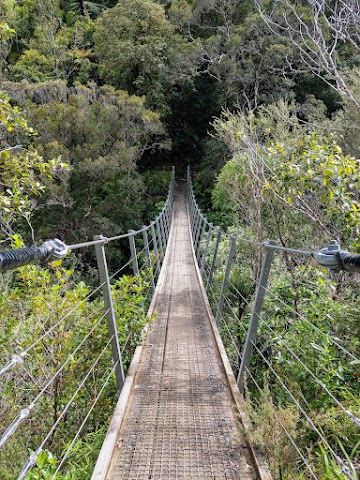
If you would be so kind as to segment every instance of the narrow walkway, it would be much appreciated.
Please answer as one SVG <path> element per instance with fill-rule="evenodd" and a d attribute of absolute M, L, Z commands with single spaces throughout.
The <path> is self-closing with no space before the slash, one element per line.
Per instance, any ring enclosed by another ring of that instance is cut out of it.
<path fill-rule="evenodd" d="M 153 325 L 141 359 L 133 390 L 114 453 L 112 464 L 107 479 L 126 480 L 139 479 L 143 480 L 238 479 L 253 480 L 257 478 L 244 440 L 239 431 L 239 425 L 228 386 L 227 379 L 216 344 L 196 272 L 192 250 L 184 190 L 181 186 L 176 195 L 174 217 L 166 261 L 163 281 L 156 303 L 157 318 Z"/>

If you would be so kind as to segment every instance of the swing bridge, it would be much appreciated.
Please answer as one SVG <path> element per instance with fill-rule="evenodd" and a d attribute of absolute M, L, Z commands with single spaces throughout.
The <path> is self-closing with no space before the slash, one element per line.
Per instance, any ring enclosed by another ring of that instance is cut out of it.
<path fill-rule="evenodd" d="M 25 347 L 15 340 L 6 349 L 8 357 L 0 359 L 0 417 L 7 413 L 5 403 L 1 405 L 6 396 L 14 397 L 12 412 L 17 412 L 0 431 L 0 447 L 10 467 L 17 441 L 23 446 L 23 462 L 13 466 L 12 479 L 27 479 L 37 464 L 42 452 L 49 451 L 56 435 L 64 435 L 69 431 L 65 450 L 48 478 L 61 478 L 74 447 L 96 421 L 93 413 L 101 411 L 109 395 L 113 402 L 112 418 L 104 417 L 107 432 L 90 480 L 163 480 L 218 479 L 271 480 L 270 469 L 252 434 L 253 426 L 246 399 L 251 391 L 256 398 L 264 398 L 264 390 L 276 387 L 311 432 L 314 444 L 321 445 L 347 478 L 358 478 L 342 450 L 334 448 L 332 440 L 314 418 L 310 407 L 301 395 L 289 371 L 287 376 L 276 367 L 280 362 L 294 366 L 321 392 L 321 396 L 359 430 L 360 420 L 313 366 L 321 363 L 326 348 L 331 348 L 335 358 L 353 365 L 355 376 L 360 358 L 339 335 L 333 311 L 326 313 L 334 328 L 328 328 L 296 306 L 301 302 L 301 284 L 297 285 L 297 298 L 281 296 L 274 286 L 286 267 L 319 268 L 319 272 L 341 270 L 359 271 L 359 257 L 341 250 L 336 242 L 330 242 L 330 246 L 311 251 L 289 248 L 271 241 L 262 243 L 227 232 L 209 222 L 200 210 L 195 198 L 189 169 L 187 179 L 175 181 L 174 169 L 168 195 L 162 211 L 150 225 L 110 238 L 98 235 L 91 241 L 68 246 L 57 240 L 46 242 L 41 247 L 0 252 L 0 270 L 7 270 L 40 260 L 48 261 L 63 257 L 71 250 L 73 255 L 94 249 L 98 268 L 98 284 L 68 312 L 61 311 L 52 324 Z M 147 310 L 148 324 L 136 338 L 120 336 L 118 326 L 121 320 L 113 285 L 123 273 L 131 269 L 136 278 L 142 278 L 147 293 L 141 293 L 143 308 Z M 33 366 L 42 344 L 61 331 L 60 339 L 77 329 L 77 321 L 86 301 L 97 300 L 96 321 L 92 317 L 77 344 L 53 369 L 43 372 Z M 318 478 L 316 467 L 278 409 L 274 408 L 271 428 L 285 438 L 298 465 L 305 473 L 302 478 Z M 48 421 L 48 431 L 38 433 L 36 418 L 40 411 L 39 404 L 52 395 L 54 384 L 60 389 L 70 365 L 72 373 L 79 369 L 77 384 L 57 408 L 56 415 Z M 107 248 L 128 241 L 130 258 L 113 273 L 107 267 Z M 295 323 L 310 335 L 319 340 L 306 345 L 295 345 L 290 336 L 288 325 Z M 97 338 L 99 349 L 85 372 L 81 367 L 81 356 L 93 338 Z M 268 387 L 257 373 L 266 370 L 269 380 Z M 67 422 L 77 418 L 76 430 L 66 428 Z M 351 306 L 339 296 L 338 300 L 351 312 Z M 272 322 L 275 307 L 279 310 L 277 323 Z M 252 288 L 244 288 L 243 275 Z M 18 330 L 28 327 L 19 320 Z M 96 373 L 100 364 L 104 364 L 100 376 Z"/>

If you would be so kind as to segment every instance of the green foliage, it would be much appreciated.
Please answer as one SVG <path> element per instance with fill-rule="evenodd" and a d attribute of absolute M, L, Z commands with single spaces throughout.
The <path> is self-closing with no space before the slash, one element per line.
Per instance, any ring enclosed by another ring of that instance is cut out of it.
<path fill-rule="evenodd" d="M 309 126 L 302 124 L 296 116 L 297 105 L 281 102 L 275 105 L 261 108 L 256 117 L 253 112 L 247 115 L 224 112 L 223 117 L 215 121 L 214 126 L 220 138 L 226 143 L 234 157 L 224 166 L 218 178 L 217 185 L 213 195 L 214 204 L 233 222 L 239 222 L 250 225 L 259 241 L 266 237 L 279 238 L 283 243 L 287 238 L 291 242 L 306 241 L 299 230 L 303 229 L 300 224 L 309 225 L 317 235 L 324 238 L 335 237 L 358 248 L 358 193 L 359 161 L 344 154 L 332 136 L 327 137 L 309 131 Z M 295 239 L 286 227 L 286 223 L 295 223 L 299 225 Z"/>
<path fill-rule="evenodd" d="M 142 194 L 145 190 L 144 182 L 136 169 L 145 151 L 168 148 L 168 142 L 159 115 L 145 108 L 143 99 L 108 86 L 98 87 L 92 83 L 87 87 L 77 84 L 75 90 L 69 91 L 63 81 L 35 84 L 5 84 L 11 96 L 28 109 L 31 122 L 37 125 L 38 133 L 36 143 L 40 154 L 46 159 L 60 156 L 72 167 L 71 174 L 57 176 L 56 185 L 50 185 L 42 203 L 45 208 L 38 212 L 34 223 L 35 227 L 43 223 L 48 227 L 41 235 L 48 236 L 59 236 L 70 243 L 80 234 L 83 239 L 96 233 L 117 234 L 142 223 L 142 216 L 145 206 L 142 200 Z M 118 206 L 121 208 L 109 208 L 109 205 Z"/>
<path fill-rule="evenodd" d="M 147 104 L 162 112 L 168 112 L 167 99 L 172 89 L 193 76 L 196 68 L 195 62 L 196 42 L 188 42 L 175 32 L 170 22 L 166 19 L 163 7 L 150 0 L 128 0 L 124 2 L 119 2 L 114 8 L 107 10 L 97 22 L 97 28 L 94 36 L 96 49 L 101 59 L 101 73 L 104 79 L 116 87 L 140 95 L 147 95 Z"/>
<path fill-rule="evenodd" d="M 319 457 L 325 469 L 322 475 L 322 480 L 346 480 L 350 478 L 354 480 L 358 480 L 358 475 L 355 467 L 352 462 L 353 458 L 354 450 L 351 455 L 347 455 L 345 451 L 346 461 L 347 459 L 346 466 L 347 467 L 346 471 L 340 466 L 335 462 L 329 453 L 326 448 L 320 445 L 319 452 Z M 355 447 L 358 448 L 359 444 Z"/>
<path fill-rule="evenodd" d="M 33 199 L 43 194 L 46 183 L 50 184 L 50 179 L 58 172 L 67 168 L 60 158 L 44 160 L 31 144 L 27 149 L 17 141 L 22 140 L 28 144 L 36 134 L 34 130 L 29 125 L 18 108 L 10 105 L 8 96 L 0 92 L 0 178 L 1 182 L 0 193 L 0 221 L 2 233 L 0 239 L 4 240 L 13 234 L 14 224 L 22 217 L 29 219 L 34 204 Z"/>
<path fill-rule="evenodd" d="M 251 441 L 263 451 L 270 462 L 270 469 L 274 478 L 289 479 L 293 479 L 293 473 L 296 469 L 298 460 L 296 451 L 289 437 L 296 443 L 300 433 L 298 428 L 299 418 L 299 411 L 292 405 L 287 405 L 279 407 L 275 405 L 271 394 L 268 385 L 265 385 L 258 400 L 253 402 L 249 398 L 246 403 L 246 409 L 252 423 L 253 431 L 250 433 Z M 288 435 L 283 432 L 287 431 Z"/>
<path fill-rule="evenodd" d="M 37 458 L 36 464 L 26 477 L 26 480 L 51 480 L 56 473 L 56 479 L 61 480 L 88 480 L 91 476 L 99 452 L 105 435 L 104 428 L 87 434 L 82 439 L 77 440 L 73 446 L 67 461 L 67 467 L 65 472 L 57 471 L 60 462 L 52 454 L 49 450 L 43 450 Z"/>
<path fill-rule="evenodd" d="M 176 164 L 180 177 L 187 163 L 195 167 L 195 187 L 204 208 L 216 207 L 210 219 L 230 231 L 253 240 L 277 239 L 281 245 L 312 249 L 323 245 L 334 236 L 359 250 L 359 158 L 358 109 L 331 90 L 334 85 L 323 83 L 302 60 L 298 49 L 290 40 L 269 30 L 252 1 L 144 0 L 76 0 L 3 0 L 0 4 L 0 72 L 3 90 L 11 96 L 0 95 L 0 200 L 2 240 L 12 238 L 20 246 L 19 234 L 26 236 L 30 226 L 33 239 L 57 236 L 72 244 L 98 233 L 113 235 L 141 225 L 158 211 L 168 185 L 168 165 Z M 328 388 L 332 389 L 354 415 L 358 415 L 358 365 L 343 358 L 329 339 L 288 313 L 287 304 L 323 332 L 337 335 L 354 355 L 359 349 L 359 321 L 354 299 L 357 295 L 357 281 L 329 280 L 326 274 L 286 258 L 276 265 L 271 287 L 275 297 L 268 298 L 263 311 L 267 324 L 260 325 L 259 340 L 264 353 L 281 377 L 290 378 L 299 401 L 314 408 L 313 422 L 326 433 L 337 453 L 357 465 L 359 453 L 351 451 L 358 441 L 358 433 L 347 415 L 330 401 L 316 381 L 295 361 L 286 347 L 296 350 Z M 0 348 L 2 360 L 9 351 L 21 351 L 90 293 L 90 286 L 73 278 L 72 269 L 56 264 L 47 271 L 31 267 L 2 277 Z M 305 478 L 297 468 L 297 455 L 274 421 L 278 415 L 296 438 L 302 436 L 305 447 L 320 453 L 310 459 L 320 478 L 344 478 L 329 452 L 315 444 L 313 432 L 299 420 L 259 356 L 253 358 L 260 384 L 265 385 L 263 404 L 255 405 L 252 415 L 257 441 L 271 454 L 273 473 L 281 478 Z M 0 422 L 7 423 L 37 389 L 28 379 L 40 377 L 41 388 L 94 323 L 101 300 L 88 301 L 35 350 L 19 377 L 9 375 Z M 42 431 L 54 422 L 90 361 L 104 345 L 105 327 L 91 337 L 83 358 L 76 355 L 58 384 L 51 386 L 34 419 L 21 425 L 21 433 L 0 460 L 7 478 L 14 477 L 12 470 L 28 455 L 27 437 L 35 451 Z M 231 270 L 229 292 L 233 307 L 225 306 L 223 332 L 231 364 L 238 369 L 237 350 L 241 347 L 261 263 L 261 252 L 242 243 L 235 252 L 240 266 Z M 141 278 L 124 277 L 113 286 L 120 339 L 129 345 L 123 356 L 128 364 L 145 320 L 141 307 L 148 284 Z M 108 389 L 57 479 L 89 479 L 94 457 L 91 444 L 104 434 L 99 426 L 109 418 L 115 398 L 114 386 Z M 110 356 L 94 375 L 89 391 L 78 397 L 76 409 L 68 415 L 28 478 L 51 478 L 66 447 L 61 433 L 75 431 L 104 371 L 111 364 Z M 359 90 L 358 59 L 349 42 L 342 41 L 336 59 L 340 74 L 357 99 Z M 215 304 L 222 284 L 229 240 L 220 243 L 211 301 Z M 293 10 L 283 2 L 261 1 L 265 12 L 285 13 L 293 27 L 297 25 Z M 305 24 L 311 26 L 312 15 L 307 1 L 295 6 Z M 126 251 L 126 244 L 107 252 L 111 265 Z M 86 251 L 77 260 L 82 274 L 91 257 Z M 331 36 L 327 22 L 321 25 L 328 41 Z M 267 383 L 277 397 L 271 400 Z M 236 336 L 232 343 L 227 328 Z M 99 86 L 103 79 L 113 85 Z M 345 303 L 336 298 L 340 291 Z"/>
<path fill-rule="evenodd" d="M 360 205 L 358 198 L 360 167 L 359 160 L 343 155 L 341 149 L 333 139 L 324 139 L 315 134 L 301 136 L 286 143 L 274 143 L 269 149 L 269 154 L 274 171 L 269 175 L 269 181 L 265 188 L 271 190 L 288 205 L 299 210 L 322 226 L 330 224 L 333 228 L 333 235 L 352 243 L 355 248 L 360 248 L 358 241 L 359 233 L 359 213 Z"/>
<path fill-rule="evenodd" d="M 2 315 L 0 325 L 0 361 L 2 365 L 7 364 L 9 352 L 21 352 L 27 349 L 39 339 L 24 358 L 24 368 L 10 370 L 2 379 L 1 432 L 11 423 L 21 409 L 30 405 L 41 389 L 44 393 L 38 398 L 31 413 L 30 421 L 23 423 L 7 443 L 0 456 L 5 478 L 12 478 L 27 458 L 29 449 L 36 451 L 50 429 L 58 422 L 57 428 L 45 446 L 51 454 L 43 451 L 38 459 L 38 466 L 30 478 L 49 478 L 63 456 L 113 366 L 109 337 L 101 297 L 89 300 L 90 288 L 82 282 L 74 283 L 73 270 L 62 266 L 60 260 L 52 263 L 49 269 L 41 269 L 34 266 L 25 267 L 2 277 L 0 300 Z M 71 450 L 69 458 L 62 469 L 64 480 L 88 478 L 96 459 L 105 427 L 110 418 L 117 399 L 113 373 L 109 383 L 95 405 L 79 438 Z M 147 318 L 143 308 L 144 296 L 148 286 L 141 276 L 136 278 L 124 276 L 114 283 L 112 287 L 120 343 L 125 372 L 139 341 Z M 64 415 L 65 409 L 79 385 L 100 353 L 104 352 L 92 372 Z"/>
<path fill-rule="evenodd" d="M 0 41 L 3 42 L 7 41 L 8 40 L 15 35 L 15 30 L 9 27 L 9 25 L 5 23 L 1 22 L 0 25 Z"/>

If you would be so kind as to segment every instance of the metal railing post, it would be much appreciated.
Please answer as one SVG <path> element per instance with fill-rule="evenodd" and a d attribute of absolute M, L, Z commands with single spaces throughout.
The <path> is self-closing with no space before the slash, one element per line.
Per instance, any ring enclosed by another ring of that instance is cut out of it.
<path fill-rule="evenodd" d="M 196 210 L 196 219 L 194 227 L 193 238 L 193 242 L 195 253 L 196 251 L 197 241 L 199 229 L 202 221 L 201 215 L 199 210 Z"/>
<path fill-rule="evenodd" d="M 203 222 L 198 241 L 197 250 L 197 254 L 196 259 L 197 257 L 197 261 L 199 264 L 199 260 L 201 248 L 201 243 L 203 239 L 206 229 L 206 227 L 207 223 L 205 218 L 203 218 Z"/>
<path fill-rule="evenodd" d="M 256 293 L 254 305 L 252 311 L 250 322 L 245 343 L 243 349 L 240 368 L 238 373 L 237 382 L 240 390 L 243 394 L 245 385 L 245 375 L 246 371 L 249 367 L 254 343 L 256 338 L 258 326 L 261 310 L 265 296 L 268 280 L 274 256 L 274 250 L 270 248 L 267 248 L 267 245 L 275 245 L 275 242 L 269 241 L 264 245 L 266 252 L 264 257 L 261 271 Z"/>
<path fill-rule="evenodd" d="M 190 184 L 189 191 L 189 200 L 188 198 L 189 206 L 190 224 L 191 225 L 192 225 L 194 213 L 194 202 L 192 189 Z"/>
<path fill-rule="evenodd" d="M 216 323 L 219 324 L 220 322 L 220 317 L 223 309 L 225 296 L 226 291 L 227 287 L 232 263 L 235 252 L 236 242 L 236 235 L 230 235 L 231 240 L 228 258 L 225 272 L 218 304 L 217 308 L 216 317 Z"/>
<path fill-rule="evenodd" d="M 153 247 L 155 255 L 156 262 L 158 275 L 160 274 L 160 268 L 161 270 L 159 255 L 158 247 L 157 242 L 156 234 L 155 230 L 154 223 L 152 223 L 150 229 L 151 227 L 151 233 L 153 241 Z"/>
<path fill-rule="evenodd" d="M 211 223 L 209 223 L 209 230 L 208 230 L 206 242 L 204 250 L 201 261 L 200 271 L 202 278 L 203 276 L 206 259 L 212 234 L 213 228 L 213 224 Z"/>
<path fill-rule="evenodd" d="M 162 261 L 164 257 L 164 246 L 162 237 L 161 233 L 160 224 L 160 218 L 159 216 L 155 223 L 157 236 L 159 243 L 159 249 L 160 257 L 159 255 L 160 262 L 160 266 L 162 265 Z"/>
<path fill-rule="evenodd" d="M 122 362 L 121 352 L 119 342 L 116 322 L 111 290 L 104 245 L 99 243 L 95 245 L 95 248 L 100 282 L 102 286 L 102 290 L 109 334 L 111 339 L 111 344 L 113 359 L 115 366 L 115 371 L 118 391 L 120 394 L 124 381 L 124 372 Z M 94 240 L 100 240 L 104 238 L 100 235 L 94 236 Z"/>
<path fill-rule="evenodd" d="M 194 238 L 194 247 L 195 253 L 197 252 L 197 248 L 198 240 L 202 224 L 203 221 L 200 210 L 199 213 L 199 218 L 197 224 L 196 223 L 196 228 Z"/>
<path fill-rule="evenodd" d="M 208 279 L 206 287 L 206 293 L 208 296 L 211 284 L 216 262 L 218 250 L 221 238 L 221 230 L 217 228 L 217 236 L 214 249 L 213 257 L 211 265 Z"/>
<path fill-rule="evenodd" d="M 154 276 L 152 270 L 151 259 L 149 245 L 147 229 L 147 227 L 143 225 L 142 227 L 143 229 L 143 236 L 144 246 L 147 262 L 148 269 L 151 271 L 151 287 L 153 293 L 155 290 Z"/>
<path fill-rule="evenodd" d="M 165 254 L 167 243 L 165 232 L 163 217 L 161 214 L 160 219 L 160 233 L 162 236 L 164 249 L 163 247 L 163 259 Z"/>
<path fill-rule="evenodd" d="M 167 242 L 168 242 L 170 230 L 170 218 L 168 208 L 169 205 L 167 205 L 165 209 L 166 228 L 166 234 Z"/>
<path fill-rule="evenodd" d="M 170 228 L 170 223 L 168 213 L 168 205 L 166 205 L 166 207 L 164 211 L 165 228 L 166 240 L 168 241 L 169 234 Z"/>
<path fill-rule="evenodd" d="M 192 232 L 192 227 L 194 212 L 194 206 L 191 200 L 191 198 L 189 198 L 188 211 L 189 215 L 189 219 L 191 234 Z"/>
<path fill-rule="evenodd" d="M 193 217 L 191 223 L 191 228 L 193 239 L 194 239 L 196 229 L 196 225 L 200 215 L 199 214 L 199 210 L 198 212 L 196 201 L 194 201 L 194 212 Z"/>
<path fill-rule="evenodd" d="M 138 275 L 139 273 L 139 268 L 138 264 L 136 248 L 135 243 L 135 234 L 134 230 L 130 230 L 128 231 L 129 235 L 129 241 L 131 257 L 132 267 L 134 275 Z"/>

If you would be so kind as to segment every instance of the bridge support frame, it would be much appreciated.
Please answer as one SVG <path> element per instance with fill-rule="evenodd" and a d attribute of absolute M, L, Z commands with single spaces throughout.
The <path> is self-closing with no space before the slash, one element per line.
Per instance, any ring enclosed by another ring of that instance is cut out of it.
<path fill-rule="evenodd" d="M 139 273 L 139 268 L 138 264 L 136 248 L 135 241 L 135 234 L 134 230 L 130 230 L 128 231 L 129 237 L 129 244 L 130 248 L 131 258 L 132 267 L 134 275 L 138 275 Z"/>
<path fill-rule="evenodd" d="M 206 293 L 208 296 L 211 285 L 213 275 L 215 268 L 217 256 L 218 251 L 221 238 L 221 231 L 222 230 L 214 228 L 217 230 L 217 235 L 214 249 L 212 261 L 211 265 L 208 279 L 206 287 Z"/>
<path fill-rule="evenodd" d="M 154 276 L 154 272 L 152 270 L 151 259 L 150 252 L 148 235 L 146 227 L 144 225 L 142 226 L 143 230 L 143 236 L 144 246 L 147 262 L 147 266 L 151 273 L 151 287 L 153 293 L 155 290 Z"/>
<path fill-rule="evenodd" d="M 205 264 L 211 238 L 213 229 L 213 224 L 211 223 L 209 223 L 209 228 L 207 234 L 206 242 L 202 257 L 201 261 L 201 265 L 200 272 L 202 277 L 203 277 Z"/>
<path fill-rule="evenodd" d="M 240 367 L 238 374 L 237 381 L 240 392 L 243 393 L 245 386 L 245 375 L 250 365 L 254 342 L 255 342 L 257 333 L 261 310 L 265 297 L 267 285 L 272 263 L 274 258 L 275 250 L 268 247 L 275 245 L 275 241 L 269 241 L 264 246 L 266 252 L 263 261 L 259 281 L 257 287 L 254 305 L 252 311 L 249 327 L 247 333 L 247 337 L 243 349 Z"/>
<path fill-rule="evenodd" d="M 218 304 L 217 307 L 216 318 L 216 322 L 219 326 L 221 314 L 224 306 L 225 296 L 229 279 L 232 262 L 235 254 L 236 242 L 236 235 L 232 234 L 230 237 L 231 241 L 230 245 L 228 258 L 225 272 Z"/>
<path fill-rule="evenodd" d="M 106 239 L 100 235 L 94 236 L 94 240 L 100 240 L 104 239 L 104 243 L 99 243 L 95 245 L 96 256 L 97 260 L 100 282 L 102 286 L 102 291 L 103 295 L 109 334 L 111 339 L 111 344 L 113 359 L 115 366 L 115 370 L 118 394 L 120 394 L 125 379 L 120 348 L 115 315 L 111 291 L 110 280 L 108 272 L 105 250 L 104 245 Z"/>
<path fill-rule="evenodd" d="M 157 268 L 157 274 L 159 277 L 160 273 L 161 266 L 160 263 L 160 259 L 159 255 L 160 255 L 158 248 L 156 233 L 154 224 L 151 224 L 151 234 L 153 243 L 153 247 L 155 255 Z"/>

